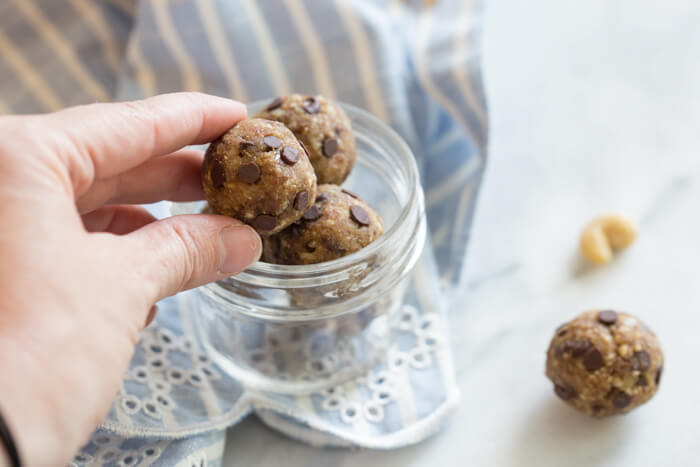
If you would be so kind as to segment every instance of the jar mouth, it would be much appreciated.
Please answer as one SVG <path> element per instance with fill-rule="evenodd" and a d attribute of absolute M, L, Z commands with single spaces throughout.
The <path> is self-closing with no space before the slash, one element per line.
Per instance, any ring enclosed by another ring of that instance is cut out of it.
<path fill-rule="evenodd" d="M 380 131 L 385 144 L 392 147 L 392 156 L 398 159 L 395 163 L 403 169 L 408 196 L 395 220 L 387 231 L 375 241 L 356 252 L 340 258 L 325 262 L 306 265 L 279 265 L 259 261 L 235 276 L 206 285 L 205 287 L 216 287 L 221 282 L 232 280 L 244 282 L 254 282 L 258 284 L 266 278 L 272 279 L 275 283 L 270 285 L 277 288 L 284 287 L 280 280 L 288 281 L 287 287 L 294 288 L 300 283 L 293 279 L 307 279 L 312 278 L 316 281 L 323 280 L 323 276 L 330 276 L 359 264 L 366 263 L 394 243 L 402 230 L 410 223 L 417 224 L 423 215 L 423 198 L 418 179 L 418 168 L 412 152 L 404 140 L 390 127 L 382 121 L 365 111 L 349 104 L 338 102 L 353 123 L 360 119 Z M 250 114 L 263 108 L 267 100 L 254 102 L 248 105 Z M 355 135 L 359 139 L 363 136 Z"/>

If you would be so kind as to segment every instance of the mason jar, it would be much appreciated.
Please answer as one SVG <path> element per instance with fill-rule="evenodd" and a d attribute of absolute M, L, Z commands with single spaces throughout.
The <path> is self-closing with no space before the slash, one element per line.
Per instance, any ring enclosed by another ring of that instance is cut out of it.
<path fill-rule="evenodd" d="M 386 354 L 392 344 L 389 322 L 403 302 L 410 274 L 424 246 L 426 231 L 424 197 L 414 156 L 404 140 L 384 123 L 361 109 L 340 103 L 351 120 L 357 144 L 357 162 L 343 187 L 355 192 L 377 210 L 385 222 L 385 234 L 358 252 L 335 260 L 318 264 L 286 266 L 259 262 L 235 276 L 199 287 L 191 295 L 190 312 L 200 339 L 215 363 L 247 387 L 286 394 L 301 393 L 333 386 L 364 373 Z M 172 214 L 200 212 L 203 203 L 173 203 Z M 265 103 L 259 102 L 249 106 L 250 115 L 260 110 Z"/>

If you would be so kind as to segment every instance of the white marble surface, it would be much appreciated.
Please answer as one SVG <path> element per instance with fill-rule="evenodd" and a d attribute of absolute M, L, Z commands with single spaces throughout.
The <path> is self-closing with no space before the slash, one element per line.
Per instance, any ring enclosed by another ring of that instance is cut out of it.
<path fill-rule="evenodd" d="M 491 159 L 478 208 L 466 272 L 468 284 L 451 316 L 458 377 L 463 393 L 463 403 L 445 430 L 422 444 L 393 452 L 321 450 L 302 445 L 270 431 L 252 418 L 229 432 L 226 465 L 237 466 L 553 466 L 700 466 L 700 264 L 700 2 L 694 0 L 653 1 L 639 0 L 491 0 L 487 14 L 485 64 L 492 122 Z M 591 420 L 572 411 L 553 396 L 550 384 L 543 375 L 545 350 L 554 327 L 589 307 L 612 307 L 636 313 L 657 331 L 665 350 L 667 364 L 660 392 L 649 404 L 623 418 Z M 579 229 L 592 215 L 616 209 L 638 219 L 642 226 L 638 243 L 609 266 L 595 271 L 582 265 L 576 251 Z"/>

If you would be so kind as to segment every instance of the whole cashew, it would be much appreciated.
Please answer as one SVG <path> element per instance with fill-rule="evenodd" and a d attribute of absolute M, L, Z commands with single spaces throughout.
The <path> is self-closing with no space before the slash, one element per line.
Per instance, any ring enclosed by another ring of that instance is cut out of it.
<path fill-rule="evenodd" d="M 581 251 L 584 256 L 592 262 L 600 265 L 609 262 L 612 258 L 614 250 L 620 250 L 625 248 L 632 244 L 636 238 L 637 228 L 633 222 L 619 215 L 611 214 L 600 216 L 594 219 L 586 226 L 581 235 L 580 244 Z"/>

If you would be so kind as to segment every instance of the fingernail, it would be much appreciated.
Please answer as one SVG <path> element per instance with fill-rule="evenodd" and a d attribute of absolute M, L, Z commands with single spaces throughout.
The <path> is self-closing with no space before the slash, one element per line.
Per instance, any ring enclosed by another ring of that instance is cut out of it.
<path fill-rule="evenodd" d="M 222 258 L 219 269 L 220 273 L 229 275 L 237 273 L 245 269 L 254 263 L 260 258 L 262 247 L 261 240 L 258 234 L 249 225 L 232 225 L 222 229 L 220 233 L 220 258 Z"/>

